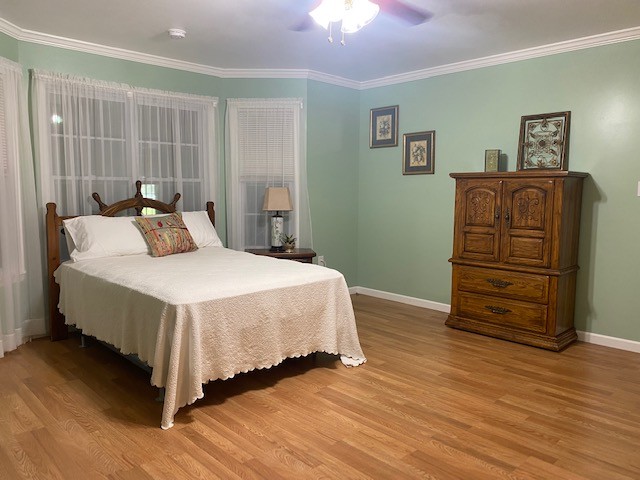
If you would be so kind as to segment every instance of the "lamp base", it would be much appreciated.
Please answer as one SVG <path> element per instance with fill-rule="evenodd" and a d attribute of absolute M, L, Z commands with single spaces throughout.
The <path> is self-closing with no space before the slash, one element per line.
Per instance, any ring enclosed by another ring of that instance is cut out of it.
<path fill-rule="evenodd" d="M 282 216 L 278 213 L 271 217 L 271 251 L 282 251 L 283 245 L 282 240 L 282 236 L 284 224 L 284 220 Z"/>

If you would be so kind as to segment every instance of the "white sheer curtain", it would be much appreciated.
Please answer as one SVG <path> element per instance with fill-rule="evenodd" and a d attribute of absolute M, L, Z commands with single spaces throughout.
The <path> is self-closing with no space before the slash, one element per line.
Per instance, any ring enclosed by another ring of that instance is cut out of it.
<path fill-rule="evenodd" d="M 0 57 L 0 248 L 0 358 L 7 352 L 13 350 L 32 337 L 45 334 L 43 286 L 42 253 L 39 230 L 32 155 L 29 136 L 27 112 L 22 87 L 22 71 L 20 66 Z"/>
<path fill-rule="evenodd" d="M 64 215 L 90 214 L 98 209 L 90 194 L 97 190 L 106 204 L 133 196 L 133 182 L 139 179 L 143 181 L 143 195 L 169 202 L 177 191 L 183 195 L 180 210 L 203 210 L 207 200 L 215 200 L 215 176 L 217 172 L 216 127 L 217 98 L 135 88 L 127 85 L 47 72 L 32 71 L 32 96 L 36 152 L 43 206 L 48 201 L 56 202 Z"/>
<path fill-rule="evenodd" d="M 153 197 L 168 202 L 177 191 L 182 195 L 180 210 L 188 211 L 204 210 L 206 201 L 215 201 L 215 180 L 217 172 L 217 156 L 215 139 L 217 114 L 217 99 L 164 93 L 136 88 L 132 93 L 136 104 L 134 120 L 137 150 L 133 164 L 137 169 L 136 177 L 142 179 L 145 184 L 153 186 Z M 146 196 L 151 196 L 152 191 L 148 191 Z"/>
<path fill-rule="evenodd" d="M 269 231 L 269 213 L 262 211 L 265 188 L 270 187 L 288 187 L 292 197 L 293 211 L 283 214 L 285 222 L 284 233 L 292 234 L 298 239 L 297 245 L 301 247 L 312 247 L 311 223 L 307 189 L 305 131 L 302 99 L 277 99 L 228 99 L 226 115 L 227 139 L 227 171 L 228 243 L 231 249 L 240 249 L 270 246 Z"/>

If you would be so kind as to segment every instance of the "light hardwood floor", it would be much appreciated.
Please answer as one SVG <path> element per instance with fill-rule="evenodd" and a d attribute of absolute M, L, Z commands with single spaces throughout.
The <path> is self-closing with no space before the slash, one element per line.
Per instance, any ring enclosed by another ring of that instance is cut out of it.
<path fill-rule="evenodd" d="M 77 337 L 62 342 L 34 341 L 0 359 L 0 478 L 87 479 L 387 479 L 630 479 L 640 479 L 640 355 L 578 342 L 559 354 L 444 327 L 445 314 L 363 296 L 354 296 L 360 339 L 368 361 L 363 367 L 347 369 L 334 357 L 326 355 L 289 360 L 269 370 L 239 375 L 235 379 L 208 384 L 205 398 L 177 412 L 175 427 L 165 432 L 159 428 L 161 405 L 153 401 L 158 391 L 149 385 L 149 375 L 95 342 L 88 349 L 79 349 Z"/>

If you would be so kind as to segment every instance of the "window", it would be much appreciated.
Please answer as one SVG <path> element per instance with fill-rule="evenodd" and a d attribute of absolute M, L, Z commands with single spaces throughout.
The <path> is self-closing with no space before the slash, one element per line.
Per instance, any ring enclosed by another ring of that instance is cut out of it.
<path fill-rule="evenodd" d="M 155 184 L 141 184 L 141 194 L 146 198 L 153 199 L 157 199 L 156 186 Z M 142 208 L 142 215 L 154 215 L 158 213 L 156 209 L 148 207 Z"/>
<path fill-rule="evenodd" d="M 227 124 L 229 134 L 228 161 L 229 178 L 227 183 L 229 214 L 229 245 L 236 249 L 265 247 L 270 244 L 270 216 L 274 213 L 262 211 L 265 188 L 270 187 L 289 187 L 294 210 L 283 215 L 285 220 L 284 231 L 297 237 L 300 245 L 311 246 L 310 223 L 307 197 L 304 153 L 302 103 L 300 99 L 228 99 Z"/>
<path fill-rule="evenodd" d="M 129 86 L 34 71 L 34 105 L 38 126 L 38 157 L 40 165 L 43 201 L 56 201 L 62 213 L 73 215 L 96 212 L 97 206 L 90 196 L 95 191 L 99 192 L 103 200 L 108 203 L 131 197 L 134 182 L 140 178 L 148 192 L 153 192 L 154 198 L 169 202 L 177 192 L 182 194 L 180 210 L 204 210 L 205 202 L 214 198 L 214 177 L 217 172 L 215 144 L 215 124 L 217 99 L 213 98 L 133 88 Z"/>

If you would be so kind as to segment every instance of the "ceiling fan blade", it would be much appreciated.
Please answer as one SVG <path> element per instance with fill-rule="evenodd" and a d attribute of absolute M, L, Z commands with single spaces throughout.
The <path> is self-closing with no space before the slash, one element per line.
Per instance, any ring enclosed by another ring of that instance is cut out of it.
<path fill-rule="evenodd" d="M 382 12 L 396 17 L 412 25 L 418 25 L 427 21 L 434 15 L 428 11 L 411 6 L 399 0 L 377 0 L 376 2 L 379 6 Z"/>
<path fill-rule="evenodd" d="M 321 0 L 295 0 L 295 10 L 300 12 L 299 16 L 295 23 L 289 26 L 289 30 L 294 31 L 302 32 L 310 30 L 316 25 L 309 13 L 321 4 Z"/>
<path fill-rule="evenodd" d="M 289 30 L 300 32 L 311 30 L 314 26 L 314 22 L 311 16 L 305 15 L 298 21 L 294 24 L 289 27 Z"/>

